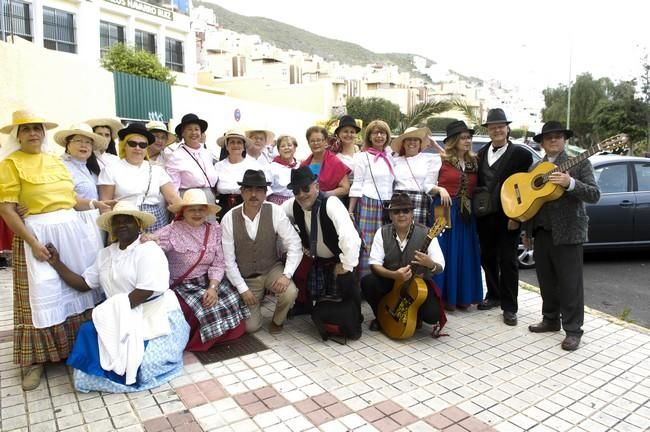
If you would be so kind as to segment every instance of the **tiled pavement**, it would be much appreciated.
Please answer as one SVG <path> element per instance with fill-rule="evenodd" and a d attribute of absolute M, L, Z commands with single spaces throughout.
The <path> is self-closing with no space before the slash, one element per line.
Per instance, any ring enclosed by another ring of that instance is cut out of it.
<path fill-rule="evenodd" d="M 63 364 L 47 365 L 46 378 L 37 390 L 25 393 L 20 388 L 20 371 L 12 362 L 12 337 L 11 273 L 0 269 L 0 431 L 26 430 L 33 431 L 266 431 L 461 431 L 650 431 L 650 332 L 592 312 L 587 313 L 582 348 L 570 354 L 559 349 L 563 334 L 532 335 L 525 327 L 539 318 L 541 302 L 537 293 L 525 290 L 520 293 L 519 327 L 504 326 L 497 311 L 453 312 L 445 329 L 449 336 L 434 340 L 423 330 L 409 341 L 392 341 L 377 333 L 365 332 L 361 339 L 344 346 L 320 340 L 310 322 L 303 316 L 290 321 L 282 334 L 273 337 L 263 329 L 257 335 L 270 349 L 203 367 L 193 354 L 186 354 L 184 375 L 157 389 L 134 394 L 75 393 L 69 371 Z"/>

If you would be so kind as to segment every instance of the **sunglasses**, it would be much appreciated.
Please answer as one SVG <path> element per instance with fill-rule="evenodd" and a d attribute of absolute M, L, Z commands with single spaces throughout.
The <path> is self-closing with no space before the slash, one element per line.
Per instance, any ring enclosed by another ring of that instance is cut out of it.
<path fill-rule="evenodd" d="M 303 193 L 309 193 L 311 188 L 311 184 L 296 188 L 294 188 L 293 191 L 294 195 L 297 195 L 302 192 Z"/>
<path fill-rule="evenodd" d="M 142 142 L 129 140 L 129 141 L 126 142 L 127 145 L 132 148 L 140 147 L 141 149 L 145 149 L 149 146 L 148 142 Z"/>
<path fill-rule="evenodd" d="M 391 213 L 396 214 L 408 214 L 413 210 L 411 209 L 396 209 L 394 210 L 390 210 Z"/>

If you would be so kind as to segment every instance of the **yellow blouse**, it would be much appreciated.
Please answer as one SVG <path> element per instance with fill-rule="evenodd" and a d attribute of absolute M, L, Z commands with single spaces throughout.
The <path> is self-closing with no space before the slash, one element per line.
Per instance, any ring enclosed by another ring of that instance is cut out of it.
<path fill-rule="evenodd" d="M 0 202 L 13 202 L 26 206 L 29 210 L 29 214 L 38 214 L 73 208 L 76 203 L 76 199 L 74 191 L 74 183 L 68 170 L 59 157 L 49 154 L 32 154 L 19 151 L 13 153 L 0 163 Z"/>

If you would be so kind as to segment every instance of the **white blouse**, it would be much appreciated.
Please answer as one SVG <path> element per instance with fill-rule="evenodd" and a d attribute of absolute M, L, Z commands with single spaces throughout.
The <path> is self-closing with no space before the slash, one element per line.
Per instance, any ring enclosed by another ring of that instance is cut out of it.
<path fill-rule="evenodd" d="M 355 154 L 354 159 L 354 179 L 350 191 L 349 196 L 358 198 L 364 196 L 374 199 L 386 200 L 390 200 L 393 193 L 393 189 L 394 177 L 384 159 L 380 158 L 375 161 L 375 156 L 364 151 Z M 392 156 L 387 154 L 388 161 L 394 169 L 394 162 Z"/>
<path fill-rule="evenodd" d="M 289 197 L 293 197 L 293 192 L 286 187 L 290 182 L 291 173 L 292 169 L 298 168 L 300 166 L 296 163 L 294 168 L 274 162 L 269 165 L 270 180 L 271 182 L 271 190 L 273 194 Z"/>
<path fill-rule="evenodd" d="M 233 164 L 227 158 L 220 161 L 215 164 L 215 168 L 217 176 L 217 190 L 219 194 L 240 194 L 240 185 L 237 183 L 242 181 L 245 171 L 249 169 L 258 170 L 264 170 L 267 181 L 270 181 L 270 176 L 266 168 L 253 158 L 245 157 L 242 162 Z"/>
<path fill-rule="evenodd" d="M 164 203 L 164 199 L 159 189 L 167 183 L 171 183 L 171 179 L 164 169 L 159 166 L 150 165 L 148 161 L 144 160 L 140 166 L 133 165 L 123 159 L 119 163 L 108 166 L 100 172 L 98 181 L 98 185 L 115 185 L 114 199 L 119 200 L 124 200 L 136 206 L 143 204 L 156 205 Z M 144 195 L 148 188 L 146 198 Z"/>
<path fill-rule="evenodd" d="M 420 153 L 411 157 L 399 156 L 394 158 L 395 164 L 395 190 L 416 191 L 428 193 L 436 184 L 441 163 L 439 156 L 431 153 Z"/>

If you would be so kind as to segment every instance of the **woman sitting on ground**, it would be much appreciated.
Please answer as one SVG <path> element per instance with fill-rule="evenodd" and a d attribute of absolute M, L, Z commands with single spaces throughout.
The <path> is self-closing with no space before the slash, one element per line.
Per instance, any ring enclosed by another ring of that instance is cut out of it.
<path fill-rule="evenodd" d="M 235 339 L 243 335 L 246 328 L 244 320 L 251 315 L 237 291 L 224 276 L 225 268 L 223 252 L 221 244 L 221 226 L 215 222 L 207 222 L 208 215 L 215 215 L 219 210 L 219 206 L 209 203 L 202 189 L 188 189 L 184 195 L 181 203 L 170 206 L 169 210 L 177 215 L 174 222 L 153 234 L 144 237 L 157 241 L 168 257 L 169 263 L 172 289 L 176 294 L 186 319 L 191 328 L 190 337 L 186 351 L 208 351 L 214 344 Z"/>
<path fill-rule="evenodd" d="M 116 241 L 100 251 L 94 264 L 80 275 L 73 272 L 59 258 L 58 251 L 51 244 L 47 246 L 51 256 L 48 261 L 68 285 L 81 292 L 101 289 L 108 299 L 93 310 L 92 319 L 81 326 L 67 364 L 74 368 L 74 384 L 77 391 L 136 392 L 157 387 L 181 374 L 183 370 L 183 350 L 188 340 L 189 330 L 175 295 L 169 288 L 168 262 L 161 248 L 153 242 L 142 243 L 139 238 L 144 229 L 156 221 L 152 214 L 140 211 L 129 202 L 118 202 L 113 210 L 99 217 L 97 223 Z"/>

